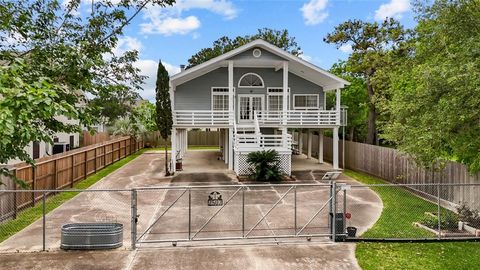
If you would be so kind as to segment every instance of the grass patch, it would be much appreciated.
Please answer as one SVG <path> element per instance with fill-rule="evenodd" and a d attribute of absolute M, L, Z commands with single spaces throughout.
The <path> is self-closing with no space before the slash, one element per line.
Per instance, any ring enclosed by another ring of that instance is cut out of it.
<path fill-rule="evenodd" d="M 0 224 L 0 243 L 23 229 L 35 221 L 42 217 L 43 210 L 41 201 L 34 206 L 18 212 L 16 219 Z M 88 188 L 103 178 L 121 167 L 142 154 L 147 149 L 143 149 L 100 170 L 96 173 L 79 182 L 75 183 L 73 187 L 75 189 L 86 189 Z M 80 192 L 61 192 L 54 196 L 51 196 L 46 199 L 45 208 L 47 214 L 75 196 Z"/>
<path fill-rule="evenodd" d="M 382 200 L 384 208 L 379 219 L 372 228 L 362 235 L 362 237 L 383 238 L 415 238 L 434 237 L 432 233 L 420 228 L 413 226 L 413 223 L 421 220 L 425 217 L 425 212 L 437 212 L 437 205 L 420 198 L 414 195 L 401 187 L 393 186 L 374 186 L 370 188 L 378 194 Z M 385 184 L 386 182 L 378 178 L 364 174 L 347 170 L 345 174 L 365 184 Z"/>
<path fill-rule="evenodd" d="M 356 257 L 361 268 L 366 270 L 375 269 L 476 269 L 480 263 L 480 243 L 474 242 L 438 242 L 436 243 L 358 243 L 356 249 Z M 432 234 L 422 229 L 414 227 L 412 223 L 422 219 L 426 211 L 436 212 L 437 208 L 435 204 L 426 201 L 399 187 L 371 187 L 382 199 L 384 206 L 381 216 L 374 226 L 365 233 L 362 237 L 413 237 L 432 236 Z M 345 174 L 365 184 L 381 184 L 386 182 L 381 179 L 361 173 L 346 170 Z"/>

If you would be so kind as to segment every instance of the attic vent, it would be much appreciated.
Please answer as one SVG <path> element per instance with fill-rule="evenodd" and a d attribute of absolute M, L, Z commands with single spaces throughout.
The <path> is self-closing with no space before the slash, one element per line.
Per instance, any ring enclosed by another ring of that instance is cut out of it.
<path fill-rule="evenodd" d="M 261 55 L 261 50 L 257 48 L 258 49 L 254 49 L 253 51 L 253 55 L 255 58 L 259 58 Z"/>

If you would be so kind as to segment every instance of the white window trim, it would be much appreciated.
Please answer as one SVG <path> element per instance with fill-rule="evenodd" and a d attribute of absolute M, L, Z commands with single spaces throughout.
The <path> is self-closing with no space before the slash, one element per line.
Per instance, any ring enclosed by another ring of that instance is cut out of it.
<path fill-rule="evenodd" d="M 238 88 L 254 88 L 261 89 L 265 88 L 265 84 L 263 78 L 259 75 L 255 73 L 250 72 L 248 73 L 244 73 L 246 74 L 242 75 L 238 82 Z M 249 75 L 254 75 L 258 77 L 261 81 L 262 82 L 262 86 L 240 86 L 240 84 L 243 78 Z"/>
<path fill-rule="evenodd" d="M 268 96 L 272 95 L 273 96 L 283 96 L 283 87 L 267 87 L 266 105 L 266 110 L 270 109 L 269 108 L 269 100 Z M 287 111 L 290 107 L 290 87 L 288 87 L 287 90 Z M 282 89 L 282 92 L 273 92 L 271 93 L 268 91 L 272 89 Z"/>
<path fill-rule="evenodd" d="M 293 106 L 294 110 L 299 109 L 303 110 L 316 109 L 318 110 L 320 108 L 319 99 L 319 94 L 294 94 L 293 97 Z M 296 96 L 316 96 L 317 100 L 317 106 L 315 107 L 307 107 L 295 106 L 295 100 Z"/>
<path fill-rule="evenodd" d="M 229 89 L 229 87 L 228 86 L 224 87 L 220 86 L 213 86 L 215 87 L 211 87 L 211 108 L 212 112 L 214 110 L 213 103 L 213 97 L 216 95 L 225 95 L 229 96 L 229 92 L 214 92 L 214 89 Z M 235 88 L 233 88 L 233 92 L 235 93 Z M 229 109 L 225 110 L 228 111 L 228 110 Z"/>

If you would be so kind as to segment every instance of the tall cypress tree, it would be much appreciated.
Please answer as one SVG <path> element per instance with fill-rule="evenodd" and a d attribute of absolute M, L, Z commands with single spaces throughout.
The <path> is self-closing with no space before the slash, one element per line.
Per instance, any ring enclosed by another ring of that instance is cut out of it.
<path fill-rule="evenodd" d="M 170 95 L 169 92 L 169 76 L 167 71 L 163 65 L 160 60 L 158 66 L 156 84 L 156 124 L 161 136 L 165 142 L 165 173 L 168 177 L 170 174 L 168 167 L 168 154 L 167 147 L 168 149 L 167 139 L 171 132 L 173 124 Z"/>

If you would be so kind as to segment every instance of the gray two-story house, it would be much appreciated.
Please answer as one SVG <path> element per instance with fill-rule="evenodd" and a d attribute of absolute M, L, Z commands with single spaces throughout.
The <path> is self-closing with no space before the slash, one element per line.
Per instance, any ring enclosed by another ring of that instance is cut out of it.
<path fill-rule="evenodd" d="M 300 129 L 317 130 L 322 134 L 325 129 L 333 130 L 333 168 L 338 170 L 338 132 L 341 122 L 340 91 L 348 82 L 306 61 L 262 40 L 255 40 L 236 49 L 179 73 L 171 77 L 171 97 L 174 122 L 172 133 L 172 157 L 172 169 L 176 160 L 183 157 L 187 148 L 187 129 L 198 128 L 216 128 L 220 130 L 220 138 L 219 142 L 223 160 L 228 164 L 228 169 L 233 170 L 239 175 L 247 174 L 249 166 L 246 162 L 247 154 L 254 151 L 274 149 L 280 153 L 282 170 L 290 176 L 291 170 L 292 140 L 291 131 Z M 328 91 L 336 91 L 336 102 L 333 108 L 326 110 L 326 95 Z M 323 144 L 318 147 L 323 150 Z"/>

